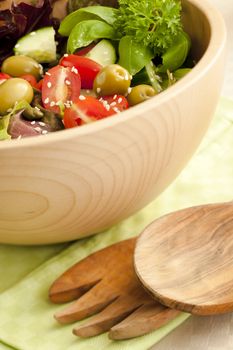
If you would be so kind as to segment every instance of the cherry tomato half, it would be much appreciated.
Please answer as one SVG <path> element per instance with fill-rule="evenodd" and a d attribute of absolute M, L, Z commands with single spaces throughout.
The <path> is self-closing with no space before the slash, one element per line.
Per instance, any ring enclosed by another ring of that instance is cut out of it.
<path fill-rule="evenodd" d="M 63 121 L 66 128 L 70 128 L 83 125 L 92 122 L 96 120 L 102 119 L 112 115 L 116 112 L 110 109 L 105 107 L 104 104 L 94 97 L 90 96 L 80 96 L 80 99 L 73 104 L 70 108 L 66 108 L 64 113 L 64 117 Z"/>
<path fill-rule="evenodd" d="M 107 101 L 108 104 L 112 110 L 116 113 L 121 112 L 125 110 L 129 107 L 129 104 L 125 96 L 121 95 L 120 95 L 114 94 L 116 95 L 105 96 L 100 98 L 99 100 L 103 103 L 105 102 L 103 101 Z"/>
<path fill-rule="evenodd" d="M 71 55 L 64 56 L 60 61 L 60 64 L 65 67 L 70 67 L 73 71 L 77 70 L 80 75 L 81 79 L 81 87 L 84 89 L 92 89 L 93 87 L 93 83 L 96 76 L 99 72 L 101 70 L 102 66 L 96 62 L 86 57 L 71 54 Z"/>
<path fill-rule="evenodd" d="M 35 77 L 33 75 L 29 74 L 26 74 L 19 77 L 29 82 L 32 87 L 37 88 L 37 81 Z"/>
<path fill-rule="evenodd" d="M 70 67 L 65 67 L 58 65 L 47 71 L 43 79 L 42 86 L 42 98 L 43 104 L 45 108 L 53 111 L 59 113 L 60 111 L 59 105 L 62 104 L 66 105 L 67 104 L 69 105 L 77 100 L 80 94 L 81 84 L 80 76 L 78 72 L 74 72 Z"/>
<path fill-rule="evenodd" d="M 43 89 L 42 88 L 43 79 L 39 80 L 39 82 L 37 84 L 36 88 L 39 90 Z"/>

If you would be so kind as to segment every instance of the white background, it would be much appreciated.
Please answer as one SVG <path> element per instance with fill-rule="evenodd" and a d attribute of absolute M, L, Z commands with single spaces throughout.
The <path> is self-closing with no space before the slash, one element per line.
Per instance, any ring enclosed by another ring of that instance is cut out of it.
<path fill-rule="evenodd" d="M 233 99 L 233 0 L 210 0 L 220 11 L 223 15 L 226 24 L 228 35 L 227 42 L 228 40 L 228 49 L 226 66 L 225 73 L 225 77 L 224 84 L 222 92 L 223 95 L 230 97 Z M 232 345 L 232 350 L 233 348 L 233 343 Z"/>

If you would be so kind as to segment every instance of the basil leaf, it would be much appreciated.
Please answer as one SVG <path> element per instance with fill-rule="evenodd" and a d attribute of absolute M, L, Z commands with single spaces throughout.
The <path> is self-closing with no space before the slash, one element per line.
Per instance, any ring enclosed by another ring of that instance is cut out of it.
<path fill-rule="evenodd" d="M 111 25 L 113 24 L 118 13 L 118 10 L 113 8 L 100 6 L 88 6 L 90 7 L 83 8 L 75 11 L 70 14 L 64 18 L 64 19 L 61 23 L 59 29 L 59 33 L 64 36 L 68 36 L 71 32 L 75 25 L 83 21 L 90 20 L 101 20 Z"/>
<path fill-rule="evenodd" d="M 115 32 L 112 26 L 104 22 L 102 22 L 98 20 L 86 20 L 88 21 L 83 21 L 77 24 L 72 30 L 68 39 L 67 47 L 67 51 L 70 53 L 74 53 L 76 49 L 87 46 L 95 40 L 98 39 L 103 38 L 114 39 L 116 36 Z"/>
<path fill-rule="evenodd" d="M 88 6 L 99 5 L 104 6 L 113 7 L 117 8 L 119 6 L 118 4 L 118 0 L 68 0 L 68 9 L 69 13 L 70 13 L 80 8 L 83 8 Z"/>
<path fill-rule="evenodd" d="M 164 73 L 168 70 L 173 71 L 177 69 L 182 66 L 186 59 L 191 46 L 191 41 L 189 37 L 186 33 L 182 31 L 176 37 L 172 45 L 162 56 L 162 65 L 158 68 L 158 72 L 163 73 Z"/>
<path fill-rule="evenodd" d="M 132 75 L 134 75 L 147 65 L 153 57 L 154 55 L 151 49 L 140 44 L 134 41 L 134 38 L 131 36 L 125 36 L 123 37 L 122 37 L 119 43 L 119 65 L 123 66 Z"/>

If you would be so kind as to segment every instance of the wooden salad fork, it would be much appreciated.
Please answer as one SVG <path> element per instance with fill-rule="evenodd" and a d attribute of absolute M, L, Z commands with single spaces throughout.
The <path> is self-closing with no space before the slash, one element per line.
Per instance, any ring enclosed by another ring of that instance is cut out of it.
<path fill-rule="evenodd" d="M 87 337 L 94 336 L 109 331 L 109 337 L 112 339 L 127 339 L 142 335 L 157 329 L 176 317 L 181 312 L 163 306 L 151 298 L 144 289 L 135 274 L 133 260 L 136 238 L 132 238 L 112 245 L 106 248 L 96 252 L 74 265 L 56 280 L 51 287 L 49 293 L 49 297 L 52 302 L 57 304 L 69 302 L 75 300 L 64 309 L 55 314 L 55 318 L 59 323 L 64 324 L 75 322 L 96 314 L 84 324 L 73 329 L 74 334 L 81 337 Z"/>

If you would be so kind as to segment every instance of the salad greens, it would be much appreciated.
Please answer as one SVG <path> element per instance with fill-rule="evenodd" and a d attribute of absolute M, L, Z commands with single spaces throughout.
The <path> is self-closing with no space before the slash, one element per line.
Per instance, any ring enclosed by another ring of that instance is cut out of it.
<path fill-rule="evenodd" d="M 5 140 L 11 139 L 11 135 L 8 133 L 8 129 L 9 123 L 11 116 L 10 112 L 9 114 L 4 116 L 5 117 L 0 118 L 0 141 Z"/>
<path fill-rule="evenodd" d="M 11 120 L 11 117 L 15 115 L 20 109 L 24 109 L 27 105 L 28 107 L 28 103 L 24 101 L 22 101 L 15 105 L 15 107 L 6 115 L 1 118 L 0 119 L 0 141 L 3 140 L 10 139 L 11 137 L 11 136 L 8 132 L 9 125 Z"/>
<path fill-rule="evenodd" d="M 150 98 L 171 86 L 188 73 L 194 64 L 190 55 L 191 41 L 181 23 L 181 0 L 68 0 L 68 8 L 70 12 L 61 22 L 53 18 L 53 3 L 48 0 L 35 0 L 35 4 L 20 3 L 0 12 L 0 140 L 45 134 L 67 128 L 78 126 L 113 115 Z"/>
<path fill-rule="evenodd" d="M 168 48 L 162 56 L 162 65 L 159 67 L 158 72 L 162 73 L 166 73 L 168 71 L 166 70 L 174 71 L 180 67 L 185 61 L 189 52 L 191 45 L 191 41 L 188 35 L 183 31 L 181 31 L 181 32 L 177 34 L 172 45 Z"/>
<path fill-rule="evenodd" d="M 74 12 L 73 12 L 69 15 L 62 21 L 60 26 L 59 29 L 59 33 L 64 36 L 69 36 L 69 35 L 74 27 L 74 26 L 79 24 L 80 22 L 88 20 L 93 20 L 93 19 L 105 22 L 112 26 L 114 22 L 118 13 L 118 10 L 113 8 L 100 6 L 88 6 L 90 7 L 82 8 L 80 9 Z"/>
<path fill-rule="evenodd" d="M 140 45 L 140 43 L 136 42 L 132 36 L 125 36 L 120 39 L 119 46 L 119 61 L 118 63 L 125 68 L 130 72 L 130 74 L 134 75 L 147 65 L 151 60 L 154 56 L 152 51 L 150 48 L 143 46 Z"/>
<path fill-rule="evenodd" d="M 118 0 L 68 0 L 68 9 L 69 13 L 73 12 L 79 9 L 79 8 L 83 8 L 85 7 L 98 5 L 102 6 L 117 7 L 118 7 Z"/>
<path fill-rule="evenodd" d="M 190 39 L 187 34 L 183 30 L 181 20 L 181 2 L 178 0 L 118 0 L 118 9 L 104 6 L 90 6 L 76 10 L 67 16 L 61 23 L 59 30 L 60 35 L 68 36 L 67 52 L 73 53 L 78 49 L 89 44 L 97 39 L 104 38 L 108 38 L 119 42 L 119 64 L 126 68 L 133 76 L 148 64 L 148 58 L 161 57 L 162 63 L 159 68 L 158 72 L 165 73 L 168 69 L 172 71 L 180 67 L 185 61 L 190 48 Z M 95 24 L 95 28 L 91 23 Z"/>
<path fill-rule="evenodd" d="M 35 97 L 33 107 L 27 102 L 23 100 L 23 101 L 17 103 L 11 111 L 6 115 L 0 119 L 0 141 L 10 139 L 13 137 L 17 138 L 20 134 L 21 137 L 28 136 L 32 136 L 42 134 L 46 134 L 47 132 L 58 131 L 64 129 L 64 126 L 61 119 L 58 114 L 43 108 Z M 33 129 L 31 123 L 33 120 Z"/>
<path fill-rule="evenodd" d="M 104 22 L 97 20 L 84 20 L 86 21 L 82 21 L 75 26 L 71 32 L 67 43 L 67 49 L 68 53 L 73 53 L 79 48 L 87 46 L 94 41 L 94 40 L 103 38 L 114 39 L 115 35 L 114 30 L 110 25 Z"/>
<path fill-rule="evenodd" d="M 127 0 L 119 0 L 119 12 L 116 20 L 114 23 L 114 27 L 116 31 L 121 33 L 122 36 L 127 35 L 131 35 L 138 43 L 142 44 L 146 47 L 150 47 L 154 52 L 155 54 L 162 53 L 171 46 L 176 35 L 182 30 L 181 19 L 181 5 L 180 1 L 174 0 L 133 0 L 135 1 Z"/>
<path fill-rule="evenodd" d="M 1 41 L 0 50 L 0 64 L 5 58 L 11 54 L 14 46 L 18 39 L 28 33 L 36 29 L 43 27 L 52 25 L 56 25 L 56 20 L 52 16 L 52 6 L 49 0 L 45 0 L 41 1 L 35 1 L 35 5 L 21 2 L 16 5 L 13 1 L 10 8 L 0 11 L 0 43 Z"/>

